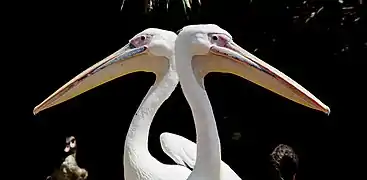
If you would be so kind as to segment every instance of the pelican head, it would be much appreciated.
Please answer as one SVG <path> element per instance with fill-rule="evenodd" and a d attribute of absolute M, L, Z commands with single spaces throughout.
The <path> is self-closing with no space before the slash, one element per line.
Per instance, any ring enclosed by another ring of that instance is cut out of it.
<path fill-rule="evenodd" d="M 330 113 L 330 109 L 312 94 L 296 82 L 281 72 L 242 48 L 233 41 L 232 37 L 229 33 L 218 26 L 213 24 L 207 24 L 205 25 L 193 25 L 187 26 L 181 29 L 176 40 L 176 54 L 177 72 L 189 70 L 187 69 L 179 69 L 179 67 L 190 67 L 194 74 L 195 78 L 200 86 L 204 89 L 203 82 L 203 78 L 210 72 L 230 73 L 246 79 L 271 91 L 295 102 L 310 108 L 318 110 L 328 114 Z M 186 56 L 187 58 L 180 60 L 179 56 Z M 187 55 L 188 53 L 190 57 L 188 59 Z"/>
<path fill-rule="evenodd" d="M 33 113 L 36 114 L 43 110 L 47 109 L 58 104 L 62 103 L 98 86 L 114 79 L 131 73 L 140 71 L 147 72 L 151 72 L 155 73 L 158 79 L 169 70 L 173 68 L 171 60 L 173 56 L 175 39 L 177 35 L 173 32 L 154 28 L 149 28 L 136 35 L 131 39 L 130 39 L 128 44 L 106 58 L 87 69 L 75 77 L 56 91 L 40 104 L 34 108 Z"/>

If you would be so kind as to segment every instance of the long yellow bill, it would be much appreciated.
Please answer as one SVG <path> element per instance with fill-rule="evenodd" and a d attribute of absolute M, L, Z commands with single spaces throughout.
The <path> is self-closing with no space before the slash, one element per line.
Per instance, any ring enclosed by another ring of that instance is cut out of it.
<path fill-rule="evenodd" d="M 36 114 L 43 110 L 44 110 L 61 103 L 73 98 L 85 92 L 114 79 L 131 73 L 140 71 L 151 72 L 161 72 L 162 69 L 168 69 L 169 62 L 167 58 L 153 55 L 149 53 L 147 46 L 135 47 L 130 43 L 125 46 L 116 52 L 99 62 L 82 72 L 60 88 L 41 103 L 34 108 L 33 113 Z M 162 62 L 163 62 L 167 65 L 162 67 Z"/>
<path fill-rule="evenodd" d="M 312 94 L 296 82 L 275 68 L 253 55 L 236 44 L 232 40 L 223 47 L 212 45 L 210 49 L 210 53 L 207 55 L 194 56 L 192 62 L 194 69 L 194 71 L 198 76 L 203 77 L 210 72 L 216 72 L 231 73 L 237 75 L 250 81 L 271 91 L 295 102 L 310 108 L 329 114 L 330 112 L 330 108 L 324 104 Z"/>

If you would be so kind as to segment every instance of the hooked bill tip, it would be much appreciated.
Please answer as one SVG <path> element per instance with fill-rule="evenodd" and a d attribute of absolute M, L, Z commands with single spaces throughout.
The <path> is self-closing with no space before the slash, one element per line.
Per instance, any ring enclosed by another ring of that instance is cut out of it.
<path fill-rule="evenodd" d="M 35 115 L 39 113 L 40 112 L 39 107 L 40 106 L 36 106 L 33 110 L 33 115 Z"/>
<path fill-rule="evenodd" d="M 329 107 L 327 107 L 326 109 L 326 113 L 329 117 L 331 111 Z"/>

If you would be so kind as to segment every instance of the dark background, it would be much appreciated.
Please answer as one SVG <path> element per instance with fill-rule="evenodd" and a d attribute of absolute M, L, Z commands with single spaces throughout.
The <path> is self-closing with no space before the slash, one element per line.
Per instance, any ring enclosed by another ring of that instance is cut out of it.
<path fill-rule="evenodd" d="M 367 46 L 365 1 L 353 1 L 341 3 L 337 1 L 316 1 L 282 0 L 275 1 L 265 0 L 226 0 L 203 0 L 201 10 L 191 12 L 189 21 L 185 16 L 179 0 L 171 0 L 170 10 L 159 9 L 152 13 L 144 14 L 144 1 L 127 0 L 124 9 L 120 10 L 121 1 L 94 1 L 80 0 L 48 1 L 35 1 L 19 2 L 6 19 L 10 22 L 12 40 L 8 45 L 16 50 L 8 61 L 14 65 L 5 67 L 3 71 L 18 67 L 17 71 L 7 75 L 11 80 L 6 88 L 16 95 L 4 95 L 4 99 L 9 97 L 11 101 L 7 103 L 9 118 L 16 129 L 10 135 L 15 146 L 15 167 L 23 172 L 16 174 L 16 179 L 44 179 L 60 164 L 66 135 L 75 135 L 78 143 L 78 164 L 89 171 L 89 180 L 123 179 L 123 146 L 129 124 L 140 102 L 154 81 L 154 75 L 144 72 L 129 75 L 104 85 L 69 101 L 33 116 L 32 111 L 35 106 L 76 75 L 126 44 L 132 36 L 148 27 L 153 27 L 176 31 L 188 24 L 215 23 L 232 34 L 236 43 L 283 72 L 298 82 L 331 108 L 330 116 L 296 104 L 233 75 L 214 73 L 205 78 L 205 84 L 214 110 L 222 145 L 222 158 L 242 179 L 251 180 L 270 179 L 269 168 L 269 154 L 280 143 L 288 144 L 294 148 L 300 159 L 299 180 L 315 179 L 350 179 L 358 173 L 359 164 L 364 156 L 359 148 L 363 144 L 364 104 L 365 63 Z M 151 128 L 149 147 L 152 154 L 164 163 L 173 163 L 160 149 L 159 136 L 162 132 L 176 133 L 195 141 L 195 131 L 190 109 L 178 85 L 170 100 L 166 101 L 157 114 Z M 242 134 L 238 141 L 234 137 L 236 133 Z"/>

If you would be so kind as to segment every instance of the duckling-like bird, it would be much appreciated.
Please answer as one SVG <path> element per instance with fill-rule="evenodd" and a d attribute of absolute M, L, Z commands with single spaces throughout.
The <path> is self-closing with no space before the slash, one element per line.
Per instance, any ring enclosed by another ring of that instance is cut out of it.
<path fill-rule="evenodd" d="M 73 136 L 71 136 L 66 138 L 66 145 L 64 151 L 67 155 L 65 159 L 61 165 L 59 169 L 55 170 L 52 174 L 52 175 L 47 177 L 46 180 L 83 180 L 87 179 L 88 176 L 88 172 L 84 169 L 79 167 L 76 161 L 76 157 L 77 149 L 76 138 Z"/>

